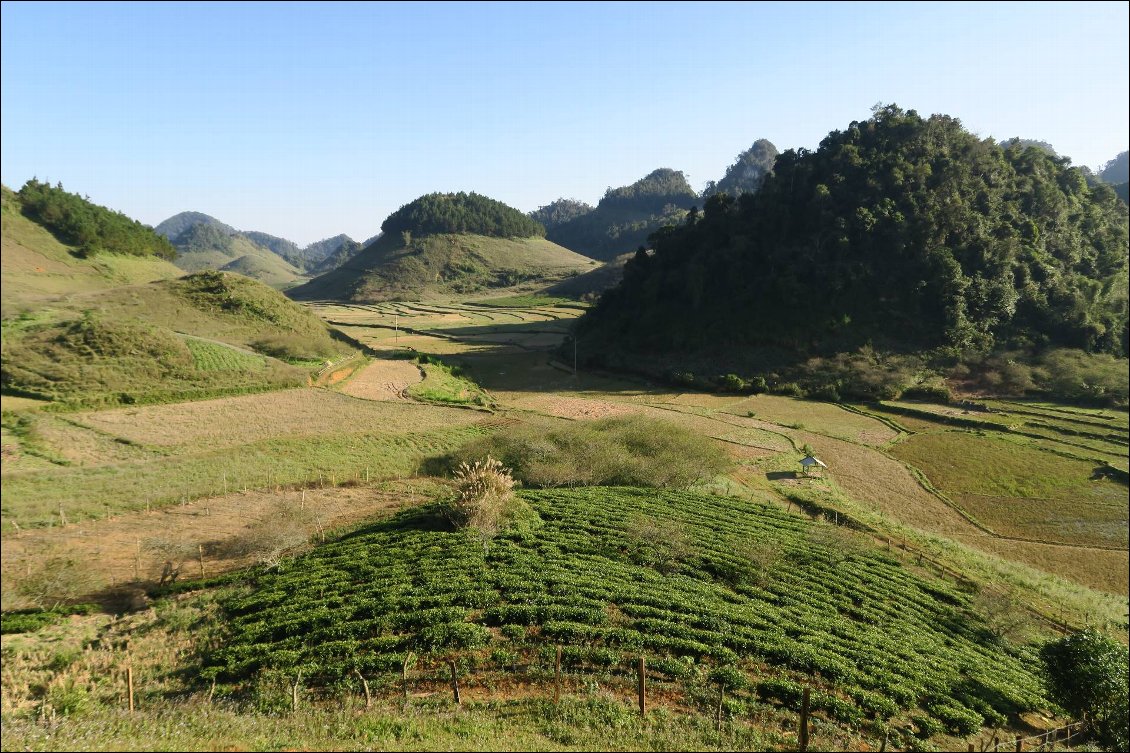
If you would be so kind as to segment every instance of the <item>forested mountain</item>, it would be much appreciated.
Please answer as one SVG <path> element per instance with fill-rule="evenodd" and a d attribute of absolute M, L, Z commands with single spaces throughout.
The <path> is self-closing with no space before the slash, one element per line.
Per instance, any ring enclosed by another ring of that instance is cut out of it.
<path fill-rule="evenodd" d="M 445 233 L 467 233 L 494 237 L 509 238 L 545 237 L 545 228 L 541 224 L 503 203 L 475 193 L 435 193 L 424 195 L 394 212 L 381 224 L 381 231 L 386 235 L 406 233 L 416 236 Z"/>
<path fill-rule="evenodd" d="M 32 178 L 18 192 L 22 213 L 48 230 L 61 242 L 75 248 L 80 255 L 89 256 L 102 252 L 173 259 L 176 251 L 169 242 L 151 228 L 120 213 L 92 203 L 86 198 L 67 192 L 61 184 L 53 186 Z"/>
<path fill-rule="evenodd" d="M 995 346 L 1061 346 L 1126 355 L 1128 218 L 1110 186 L 1088 187 L 1082 172 L 1040 148 L 1003 147 L 967 132 L 955 118 L 939 115 L 927 118 L 889 106 L 877 109 L 871 119 L 828 134 L 816 151 L 790 150 L 781 154 L 759 192 L 737 200 L 719 194 L 707 200 L 703 217 L 653 235 L 654 253 L 639 252 L 626 266 L 624 279 L 580 323 L 579 340 L 600 353 L 731 350 L 749 346 L 772 346 L 799 353 L 849 350 L 869 342 L 913 349 L 948 347 L 953 352 L 982 351 Z"/>
<path fill-rule="evenodd" d="M 1099 177 L 1103 182 L 1114 185 L 1125 183 L 1130 181 L 1130 152 L 1124 151 L 1104 165 L 1103 169 L 1099 172 Z"/>
<path fill-rule="evenodd" d="M 530 217 L 544 226 L 548 231 L 569 221 L 593 211 L 593 207 L 586 203 L 574 199 L 562 198 L 529 213 Z"/>
<path fill-rule="evenodd" d="M 549 240 L 592 258 L 610 260 L 621 254 L 633 251 L 647 239 L 648 235 L 664 226 L 681 222 L 687 211 L 699 202 L 699 197 L 689 184 L 682 172 L 662 167 L 629 186 L 607 190 L 595 209 L 549 229 L 546 236 Z"/>
<path fill-rule="evenodd" d="M 303 251 L 308 260 L 316 264 L 337 252 L 345 245 L 356 243 L 350 236 L 343 234 L 338 235 L 309 244 Z"/>
<path fill-rule="evenodd" d="M 170 241 L 175 243 L 178 237 L 194 226 L 202 224 L 210 225 L 227 234 L 235 234 L 239 232 L 234 228 L 209 215 L 200 212 L 186 211 L 173 216 L 160 223 L 154 228 L 155 232 L 164 236 Z"/>
<path fill-rule="evenodd" d="M 726 193 L 733 197 L 758 190 L 765 176 L 771 172 L 779 151 L 773 143 L 764 139 L 759 139 L 747 150 L 740 154 L 734 164 L 728 167 L 722 179 L 716 182 L 710 181 L 703 193 L 704 198 L 720 193 Z"/>
<path fill-rule="evenodd" d="M 307 247 L 308 259 L 308 272 L 313 275 L 320 275 L 338 268 L 355 256 L 367 245 L 353 240 L 346 235 L 340 235 L 328 240 L 334 242 L 322 241 Z M 328 245 L 323 245 L 315 249 L 318 243 Z"/>

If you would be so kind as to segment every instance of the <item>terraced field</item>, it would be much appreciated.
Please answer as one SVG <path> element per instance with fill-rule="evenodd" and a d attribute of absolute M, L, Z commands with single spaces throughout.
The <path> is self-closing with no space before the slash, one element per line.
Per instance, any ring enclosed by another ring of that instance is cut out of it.
<path fill-rule="evenodd" d="M 487 549 L 465 532 L 451 531 L 429 506 L 406 512 L 310 554 L 290 570 L 260 581 L 259 587 L 224 604 L 232 626 L 212 672 L 233 683 L 265 667 L 288 673 L 300 669 L 315 686 L 352 680 L 356 672 L 372 677 L 398 672 L 410 650 L 428 658 L 459 651 L 470 667 L 503 671 L 517 663 L 548 666 L 555 644 L 564 645 L 563 662 L 576 671 L 627 672 L 639 653 L 646 653 L 657 679 L 678 680 L 727 665 L 746 675 L 753 692 L 742 696 L 798 707 L 802 684 L 816 685 L 815 706 L 836 721 L 853 724 L 896 717 L 913 723 L 924 736 L 943 729 L 961 735 L 1045 704 L 1030 654 L 995 641 L 990 628 L 971 613 L 972 598 L 951 584 L 922 576 L 832 526 L 800 520 L 775 507 L 731 498 L 610 488 L 523 493 L 542 523 L 497 540 Z"/>

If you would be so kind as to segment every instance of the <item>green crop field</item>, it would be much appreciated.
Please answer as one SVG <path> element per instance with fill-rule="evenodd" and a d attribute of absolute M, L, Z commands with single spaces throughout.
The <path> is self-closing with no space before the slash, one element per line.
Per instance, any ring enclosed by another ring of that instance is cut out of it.
<path fill-rule="evenodd" d="M 675 680 L 730 665 L 749 681 L 742 702 L 771 702 L 797 708 L 802 685 L 813 686 L 815 707 L 847 725 L 900 717 L 914 721 L 924 736 L 943 729 L 962 735 L 1046 704 L 1029 652 L 996 639 L 970 594 L 949 582 L 924 577 L 841 529 L 799 520 L 772 506 L 703 495 L 610 488 L 523 493 L 540 520 L 485 546 L 472 536 L 452 530 L 426 506 L 371 526 L 312 553 L 286 571 L 259 579 L 256 588 L 223 604 L 231 625 L 212 670 L 222 681 L 239 682 L 265 669 L 289 675 L 300 670 L 310 685 L 351 683 L 355 671 L 371 678 L 397 673 L 409 650 L 428 658 L 459 652 L 478 671 L 504 672 L 516 663 L 551 666 L 554 644 L 564 645 L 563 662 L 577 671 L 627 672 L 638 654 L 646 654 L 657 679 Z"/>
<path fill-rule="evenodd" d="M 186 337 L 185 343 L 192 355 L 195 367 L 201 371 L 233 371 L 258 370 L 266 367 L 267 361 L 263 356 L 239 350 L 229 345 Z"/>

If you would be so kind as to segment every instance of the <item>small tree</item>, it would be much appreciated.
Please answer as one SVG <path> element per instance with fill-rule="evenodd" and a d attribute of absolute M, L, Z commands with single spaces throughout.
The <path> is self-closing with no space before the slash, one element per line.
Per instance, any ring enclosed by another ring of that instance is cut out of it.
<path fill-rule="evenodd" d="M 1130 705 L 1130 657 L 1127 647 L 1095 629 L 1090 628 L 1049 643 L 1042 648 L 1040 654 L 1047 671 L 1046 681 L 1052 698 L 1076 717 L 1089 716 L 1093 721 L 1096 734 L 1101 744 L 1108 750 L 1130 750 L 1130 715 L 1127 710 Z"/>

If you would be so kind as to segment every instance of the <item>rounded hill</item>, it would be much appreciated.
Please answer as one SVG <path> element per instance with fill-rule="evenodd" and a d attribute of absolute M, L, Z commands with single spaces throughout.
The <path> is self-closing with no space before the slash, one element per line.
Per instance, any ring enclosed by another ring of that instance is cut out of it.
<path fill-rule="evenodd" d="M 599 263 L 539 237 L 507 238 L 465 233 L 439 233 L 420 236 L 407 231 L 403 233 L 387 233 L 340 267 L 286 292 L 293 298 L 301 300 L 345 300 L 357 302 L 372 302 L 386 300 L 416 300 L 433 296 L 459 295 L 518 286 L 545 286 L 580 275 L 595 268 Z"/>
<path fill-rule="evenodd" d="M 425 195 L 402 207 L 388 217 L 380 228 L 385 235 L 407 233 L 418 236 L 446 233 L 465 233 L 502 238 L 545 237 L 545 227 L 516 209 L 496 200 L 474 193 L 433 193 Z"/>

